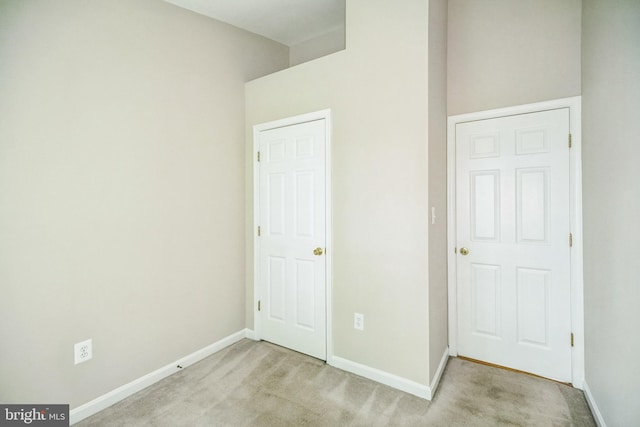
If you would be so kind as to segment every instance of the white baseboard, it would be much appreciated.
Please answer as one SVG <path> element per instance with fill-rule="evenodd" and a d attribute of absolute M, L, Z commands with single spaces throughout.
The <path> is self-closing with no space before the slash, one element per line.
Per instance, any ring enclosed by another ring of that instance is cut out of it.
<path fill-rule="evenodd" d="M 113 390 L 89 402 L 75 408 L 70 411 L 70 425 L 74 424 L 116 403 L 153 384 L 181 370 L 178 365 L 185 368 L 237 342 L 246 337 L 255 336 L 252 330 L 245 329 L 224 338 L 208 346 L 152 372 Z"/>
<path fill-rule="evenodd" d="M 245 329 L 245 338 L 253 340 L 253 341 L 257 341 L 256 333 L 255 330 L 249 329 Z"/>
<path fill-rule="evenodd" d="M 430 387 L 399 376 L 364 365 L 345 359 L 333 355 L 330 359 L 329 364 L 337 368 L 366 378 L 389 386 L 431 401 L 432 391 Z"/>
<path fill-rule="evenodd" d="M 447 347 L 444 351 L 440 363 L 433 379 L 429 387 L 430 391 L 430 396 L 429 394 L 428 400 L 432 400 L 435 395 L 436 390 L 439 384 L 440 380 L 448 362 L 449 358 L 449 348 Z"/>
<path fill-rule="evenodd" d="M 599 427 L 606 427 L 606 424 L 602 415 L 598 407 L 585 379 L 583 382 L 583 390 L 585 394 L 586 400 L 590 408 L 596 422 Z"/>

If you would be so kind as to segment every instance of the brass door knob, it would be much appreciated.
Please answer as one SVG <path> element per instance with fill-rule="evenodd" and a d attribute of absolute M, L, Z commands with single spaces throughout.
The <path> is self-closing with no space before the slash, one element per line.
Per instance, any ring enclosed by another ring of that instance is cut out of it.
<path fill-rule="evenodd" d="M 464 256 L 468 255 L 469 253 L 469 249 L 465 247 L 461 247 L 463 248 L 460 248 L 460 254 Z"/>
<path fill-rule="evenodd" d="M 313 253 L 315 254 L 313 255 L 319 256 L 323 254 L 323 252 L 322 248 L 318 247 L 319 248 L 314 249 Z"/>

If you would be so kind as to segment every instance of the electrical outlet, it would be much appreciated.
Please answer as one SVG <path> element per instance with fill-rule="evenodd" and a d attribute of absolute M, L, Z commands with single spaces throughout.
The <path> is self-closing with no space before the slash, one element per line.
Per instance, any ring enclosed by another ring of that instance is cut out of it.
<path fill-rule="evenodd" d="M 354 313 L 354 329 L 359 330 L 364 330 L 364 315 L 360 313 Z"/>
<path fill-rule="evenodd" d="M 88 361 L 92 358 L 92 339 L 88 339 L 88 340 L 74 344 L 74 363 L 77 364 Z"/>

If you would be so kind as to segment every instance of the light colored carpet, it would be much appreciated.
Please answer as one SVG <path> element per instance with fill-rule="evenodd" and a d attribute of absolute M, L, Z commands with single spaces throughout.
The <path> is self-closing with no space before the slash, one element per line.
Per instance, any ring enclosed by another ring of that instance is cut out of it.
<path fill-rule="evenodd" d="M 268 343 L 243 340 L 77 424 L 81 427 L 96 426 L 332 426 L 596 426 L 581 391 L 558 383 L 454 358 L 449 361 L 434 400 L 430 402 L 329 366 L 318 360 Z"/>

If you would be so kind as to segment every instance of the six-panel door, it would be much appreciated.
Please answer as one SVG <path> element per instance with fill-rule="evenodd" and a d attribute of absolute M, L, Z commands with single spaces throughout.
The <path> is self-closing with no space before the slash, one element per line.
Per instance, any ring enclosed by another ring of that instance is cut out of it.
<path fill-rule="evenodd" d="M 263 339 L 321 359 L 326 359 L 325 227 L 325 119 L 263 131 L 259 135 L 260 162 L 259 211 L 261 234 L 259 238 L 259 291 L 261 303 L 260 319 Z"/>
<path fill-rule="evenodd" d="M 555 110 L 456 124 L 456 173 L 457 235 L 458 249 L 465 247 L 469 255 L 457 254 L 458 312 L 458 347 L 461 355 L 567 382 L 571 382 L 570 246 L 569 165 L 569 110 L 565 108 Z"/>

